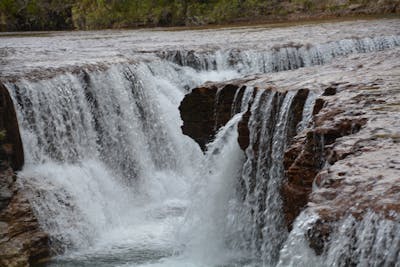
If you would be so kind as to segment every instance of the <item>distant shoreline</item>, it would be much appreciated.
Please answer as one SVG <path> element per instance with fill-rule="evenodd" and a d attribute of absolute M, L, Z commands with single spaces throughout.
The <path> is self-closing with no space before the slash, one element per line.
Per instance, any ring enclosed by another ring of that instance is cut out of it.
<path fill-rule="evenodd" d="M 251 27 L 274 28 L 289 27 L 299 25 L 308 25 L 324 23 L 331 23 L 348 21 L 363 20 L 394 19 L 400 19 L 400 14 L 393 13 L 391 14 L 356 15 L 340 16 L 314 16 L 272 20 L 273 19 L 266 19 L 244 20 L 216 24 L 212 24 L 193 26 L 149 26 L 131 27 L 111 28 L 84 30 L 80 29 L 60 30 L 47 30 L 17 31 L 0 31 L 0 38 L 5 37 L 27 37 L 25 36 L 45 37 L 52 33 L 88 31 L 94 32 L 99 31 L 109 31 L 132 30 L 140 30 L 171 31 L 200 30 L 232 28 Z"/>
<path fill-rule="evenodd" d="M 233 1 L 219 0 L 214 1 L 208 0 L 197 1 L 191 0 L 175 0 L 167 2 L 160 1 L 140 0 L 118 1 L 70 0 L 52 5 L 47 5 L 45 0 L 32 1 L 27 4 L 13 0 L 9 0 L 8 4 L 0 4 L 0 32 L 49 31 L 128 29 L 147 29 L 152 28 L 171 29 L 191 29 L 218 28 L 226 26 L 244 26 L 264 24 L 279 25 L 295 25 L 301 23 L 313 21 L 338 20 L 360 18 L 400 17 L 400 0 L 383 0 L 377 1 L 351 0 L 283 0 L 279 1 L 271 0 L 237 0 Z"/>
<path fill-rule="evenodd" d="M 324 23 L 349 21 L 360 20 L 392 19 L 400 19 L 400 14 L 394 13 L 390 14 L 384 14 L 362 15 L 334 16 L 314 16 L 298 18 L 282 19 L 273 20 L 269 19 L 248 20 L 244 21 L 236 21 L 228 23 L 214 24 L 203 25 L 195 26 L 176 26 L 154 27 L 123 28 L 114 30 L 120 30 L 127 29 L 125 30 L 144 29 L 154 29 L 178 31 L 183 30 L 201 30 L 210 29 L 244 27 L 269 27 L 273 28 L 278 27 L 289 27 L 299 25 L 306 25 Z"/>

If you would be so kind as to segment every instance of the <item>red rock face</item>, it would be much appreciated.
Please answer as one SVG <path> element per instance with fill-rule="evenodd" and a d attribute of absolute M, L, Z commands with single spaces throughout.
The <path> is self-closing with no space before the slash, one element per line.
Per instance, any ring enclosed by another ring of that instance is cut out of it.
<path fill-rule="evenodd" d="M 400 94 L 397 86 L 398 82 L 377 79 L 372 82 L 364 84 L 347 84 L 336 95 L 322 96 L 318 102 L 324 104 L 314 107 L 320 110 L 315 114 L 312 127 L 295 138 L 295 141 L 285 154 L 285 165 L 287 180 L 282 190 L 284 201 L 285 216 L 289 227 L 300 212 L 304 209 L 319 214 L 320 218 L 311 228 L 307 236 L 311 246 L 318 254 L 322 253 L 333 231 L 334 223 L 351 216 L 361 221 L 368 212 L 373 212 L 383 219 L 398 220 L 397 215 L 400 211 L 400 160 L 400 137 L 399 111 Z"/>
<path fill-rule="evenodd" d="M 40 230 L 39 224 L 24 193 L 20 190 L 16 184 L 16 178 L 15 171 L 20 170 L 24 162 L 24 157 L 17 119 L 12 101 L 6 88 L 0 82 L 0 129 L 2 132 L 0 142 L 0 243 L 0 267 L 25 266 L 49 256 L 48 235 Z"/>
<path fill-rule="evenodd" d="M 13 193 L 13 195 L 8 205 L 0 214 L 0 235 L 2 238 L 0 241 L 0 266 L 28 266 L 31 264 L 49 257 L 50 253 L 48 243 L 48 235 L 41 230 L 38 222 L 33 213 L 29 202 L 25 195 L 13 185 L 11 189 Z M 11 169 L 8 174 L 12 175 Z"/>
<path fill-rule="evenodd" d="M 378 53 L 373 56 L 357 57 L 336 65 L 303 69 L 292 72 L 271 74 L 251 78 L 241 83 L 237 81 L 232 82 L 238 87 L 250 85 L 267 90 L 279 88 L 283 93 L 288 89 L 298 91 L 290 109 L 292 114 L 289 123 L 288 143 L 284 156 L 285 180 L 281 189 L 281 196 L 283 200 L 283 209 L 287 227 L 291 229 L 294 221 L 303 210 L 319 214 L 320 219 L 316 221 L 307 234 L 311 246 L 318 255 L 322 253 L 335 224 L 351 215 L 360 221 L 369 210 L 383 218 L 395 220 L 396 215 L 400 213 L 400 160 L 400 93 L 399 89 L 400 79 L 400 70 L 397 60 L 400 50 L 388 53 Z M 315 102 L 312 120 L 309 127 L 297 134 L 296 127 L 302 115 L 302 108 L 308 91 L 303 88 L 322 92 Z M 252 113 L 248 109 L 238 127 L 240 147 L 244 150 L 249 146 L 249 137 L 248 121 Z M 207 91 L 207 86 L 202 88 L 203 93 L 216 94 L 217 88 L 225 86 L 221 84 Z M 258 146 L 256 141 L 252 146 Z"/>
<path fill-rule="evenodd" d="M 358 132 L 363 125 L 367 122 L 367 118 L 356 116 L 349 116 L 339 117 L 344 114 L 344 110 L 337 107 L 333 108 L 327 105 L 329 101 L 333 101 L 328 97 L 332 95 L 333 87 L 329 87 L 322 97 L 317 100 L 313 112 L 314 116 L 313 127 L 295 137 L 294 141 L 285 153 L 284 162 L 286 176 L 287 180 L 283 186 L 282 191 L 282 196 L 285 203 L 284 206 L 286 221 L 289 229 L 291 229 L 294 220 L 309 201 L 309 196 L 312 190 L 312 185 L 317 175 L 324 166 L 327 160 L 331 165 L 346 155 L 332 155 L 331 145 L 335 143 L 336 139 L 345 136 Z"/>
<path fill-rule="evenodd" d="M 341 131 L 353 133 L 338 140 L 326 147 L 325 158 L 330 165 L 319 173 L 315 181 L 317 188 L 310 197 L 310 205 L 318 211 L 323 219 L 329 221 L 335 221 L 339 218 L 350 214 L 357 218 L 362 218 L 366 211 L 370 210 L 389 218 L 400 212 L 400 191 L 398 185 L 400 181 L 400 153 L 400 135 L 399 112 L 400 94 L 396 83 L 386 81 L 378 79 L 375 83 L 350 87 L 343 92 L 344 97 L 338 96 L 330 101 L 322 111 L 332 109 L 348 109 L 335 117 L 336 124 L 325 122 L 323 116 L 317 117 L 322 125 L 340 125 Z"/>

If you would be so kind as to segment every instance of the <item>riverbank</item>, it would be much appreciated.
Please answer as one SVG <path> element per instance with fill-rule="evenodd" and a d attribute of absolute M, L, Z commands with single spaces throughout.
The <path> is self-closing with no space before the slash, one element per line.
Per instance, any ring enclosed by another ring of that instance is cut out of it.
<path fill-rule="evenodd" d="M 278 1 L 226 1 L 222 0 L 216 1 L 169 1 L 168 3 L 144 1 L 94 1 L 88 0 L 84 1 L 72 0 L 56 4 L 48 5 L 42 0 L 31 2 L 25 6 L 15 1 L 10 1 L 0 4 L 0 31 L 19 31 L 78 30 L 125 29 L 131 29 L 157 27 L 217 27 L 223 25 L 249 25 L 271 23 L 296 23 L 309 20 L 322 20 L 338 18 L 392 15 L 400 15 L 400 0 L 380 0 L 375 2 L 358 0 L 328 0 L 318 1 L 310 0 Z"/>

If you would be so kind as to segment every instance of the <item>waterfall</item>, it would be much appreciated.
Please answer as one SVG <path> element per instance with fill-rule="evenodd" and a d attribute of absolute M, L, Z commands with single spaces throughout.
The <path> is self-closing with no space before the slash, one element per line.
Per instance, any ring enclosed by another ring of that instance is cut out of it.
<path fill-rule="evenodd" d="M 297 125 L 297 133 L 299 133 L 308 127 L 310 122 L 312 121 L 313 110 L 316 99 L 318 97 L 318 93 L 316 92 L 310 92 L 304 104 L 304 106 L 302 114 L 302 118 L 301 122 Z"/>
<path fill-rule="evenodd" d="M 251 113 L 248 124 L 250 134 L 249 137 L 249 145 L 245 151 L 246 157 L 241 176 L 243 186 L 242 193 L 244 201 L 243 210 L 239 217 L 247 217 L 247 237 L 241 242 L 249 244 L 254 258 L 261 258 L 264 265 L 269 266 L 274 265 L 277 261 L 279 257 L 279 252 L 286 238 L 287 232 L 283 219 L 282 202 L 280 195 L 280 188 L 284 178 L 283 163 L 283 156 L 290 130 L 291 122 L 290 118 L 294 104 L 295 92 L 280 93 L 272 91 L 268 91 L 258 90 L 250 109 Z M 304 106 L 304 110 L 310 109 L 309 105 L 313 101 L 308 101 L 309 103 L 299 103 Z M 308 99 L 313 99 L 311 95 Z"/>
<path fill-rule="evenodd" d="M 181 209 L 183 196 L 187 190 L 192 166 L 201 156 L 201 152 L 190 140 L 179 133 L 181 124 L 176 106 L 185 93 L 183 88 L 169 84 L 162 76 L 154 77 L 157 68 L 147 65 L 122 65 L 113 66 L 107 70 L 82 70 L 79 74 L 65 73 L 46 80 L 31 81 L 22 79 L 14 84 L 7 84 L 16 103 L 26 157 L 26 165 L 19 175 L 22 186 L 30 192 L 34 208 L 41 225 L 50 235 L 55 248 L 59 251 L 89 247 L 123 228 L 131 229 L 143 227 L 132 234 L 139 244 L 152 229 L 144 229 L 145 222 L 150 223 L 146 217 L 164 215 L 158 214 L 162 209 L 166 213 Z M 186 81 L 196 83 L 193 79 L 187 78 Z M 167 229 L 160 229 L 161 236 Z M 124 236 L 115 236 L 115 240 Z"/>
<path fill-rule="evenodd" d="M 333 236 L 330 237 L 328 243 L 321 256 L 316 256 L 314 251 L 309 247 L 306 238 L 314 223 L 319 220 L 319 215 L 308 212 L 304 212 L 297 219 L 293 230 L 290 234 L 287 242 L 281 252 L 281 258 L 278 266 L 358 266 L 399 266 L 399 245 L 400 239 L 399 228 L 400 226 L 398 218 L 394 220 L 385 218 L 373 212 L 367 212 L 360 221 L 350 215 L 331 225 Z"/>
<path fill-rule="evenodd" d="M 399 36 L 385 36 L 359 39 L 355 38 L 322 44 L 277 46 L 266 50 L 220 50 L 201 52 L 181 50 L 161 52 L 142 62 L 118 63 L 105 67 L 82 67 L 73 72 L 64 71 L 42 79 L 23 78 L 5 83 L 15 102 L 25 151 L 26 165 L 18 175 L 19 184 L 28 194 L 35 213 L 42 227 L 50 236 L 54 252 L 66 254 L 60 261 L 78 265 L 82 261 L 92 261 L 107 266 L 283 266 L 291 265 L 317 266 L 324 261 L 336 266 L 346 266 L 346 259 L 357 259 L 366 264 L 384 264 L 388 266 L 396 261 L 397 251 L 389 249 L 391 242 L 398 242 L 398 225 L 367 215 L 361 223 L 349 217 L 337 225 L 339 230 L 322 256 L 318 256 L 305 245 L 305 233 L 318 216 L 301 214 L 292 232 L 288 233 L 283 217 L 280 189 L 284 178 L 283 157 L 289 138 L 309 125 L 318 92 L 308 92 L 303 102 L 297 100 L 298 92 L 284 92 L 257 89 L 250 86 L 237 90 L 231 108 L 232 119 L 220 129 L 204 154 L 194 142 L 181 133 L 181 119 L 177 108 L 184 95 L 193 88 L 207 81 L 222 81 L 250 74 L 289 70 L 332 62 L 337 57 L 351 54 L 378 51 L 400 45 Z M 245 120 L 248 113 L 249 146 L 243 152 L 238 145 L 238 124 Z M 346 239 L 349 232 L 359 231 L 364 240 Z M 358 248 L 354 251 L 339 248 L 338 243 Z M 385 256 L 378 246 L 385 247 L 391 254 Z M 367 257 L 367 253 L 374 253 L 375 257 Z M 117 261 L 113 255 L 122 255 Z"/>
<path fill-rule="evenodd" d="M 241 255 L 239 250 L 235 250 L 229 242 L 235 239 L 237 233 L 234 228 L 236 217 L 232 214 L 231 210 L 237 205 L 236 200 L 235 188 L 240 172 L 243 161 L 243 154 L 237 142 L 237 125 L 241 119 L 242 113 L 235 116 L 219 131 L 215 141 L 208 145 L 208 150 L 201 165 L 202 167 L 198 176 L 200 179 L 194 184 L 192 194 L 194 201 L 187 214 L 187 221 L 184 225 L 186 228 L 184 232 L 185 242 L 188 248 L 185 253 L 190 258 L 198 262 L 207 266 L 215 266 L 240 259 Z"/>
<path fill-rule="evenodd" d="M 331 62 L 338 57 L 358 53 L 366 53 L 380 51 L 392 48 L 400 45 L 400 38 L 397 34 L 390 36 L 382 36 L 361 38 L 347 39 L 327 43 L 313 44 L 301 44 L 291 43 L 281 46 L 277 45 L 271 48 L 263 50 L 256 50 L 248 49 L 244 50 L 236 49 L 224 49 L 213 51 L 175 50 L 159 52 L 158 55 L 163 58 L 182 66 L 187 66 L 199 70 L 234 70 L 244 75 L 248 74 L 273 72 L 296 69 L 303 67 L 326 64 Z"/>

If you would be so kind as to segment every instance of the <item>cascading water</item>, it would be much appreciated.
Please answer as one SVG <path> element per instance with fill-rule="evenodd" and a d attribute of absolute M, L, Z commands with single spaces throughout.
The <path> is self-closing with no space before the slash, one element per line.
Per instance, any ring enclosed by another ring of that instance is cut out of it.
<path fill-rule="evenodd" d="M 307 244 L 306 236 L 315 221 L 319 220 L 319 215 L 307 212 L 300 215 L 291 233 L 285 246 L 281 252 L 281 257 L 278 266 L 336 266 L 399 266 L 399 244 L 400 240 L 399 227 L 399 221 L 397 217 L 393 220 L 385 219 L 373 212 L 367 212 L 362 220 L 357 220 L 353 216 L 349 216 L 336 223 L 330 227 L 335 228 L 327 246 L 324 250 L 321 256 L 317 257 Z"/>
<path fill-rule="evenodd" d="M 183 232 L 188 249 L 185 253 L 188 257 L 205 266 L 217 266 L 241 259 L 240 251 L 235 249 L 229 242 L 236 238 L 234 226 L 236 218 L 228 219 L 231 214 L 231 210 L 236 204 L 235 188 L 240 172 L 241 167 L 243 160 L 243 153 L 237 143 L 237 125 L 241 119 L 242 113 L 233 117 L 219 132 L 214 142 L 208 145 L 208 150 L 202 163 L 202 167 L 198 176 L 203 178 L 198 180 L 192 189 L 194 198 L 193 206 L 189 209 L 186 224 L 187 229 Z"/>
<path fill-rule="evenodd" d="M 271 49 L 263 50 L 249 50 L 231 49 L 212 51 L 175 50 L 164 52 L 160 52 L 159 56 L 177 64 L 183 66 L 188 66 L 198 70 L 233 70 L 237 71 L 243 75 L 247 74 L 275 72 L 280 71 L 296 69 L 303 67 L 318 65 L 322 65 L 333 61 L 334 58 L 351 54 L 360 53 L 365 53 L 379 51 L 395 47 L 400 45 L 400 39 L 398 35 L 386 36 L 348 39 L 316 45 L 291 43 L 280 46 L 276 46 Z"/>
<path fill-rule="evenodd" d="M 124 243 L 128 243 L 130 248 L 135 247 L 145 250 L 150 246 L 164 255 L 163 249 L 175 246 L 163 244 L 171 241 L 170 223 L 181 219 L 187 187 L 191 177 L 187 171 L 191 172 L 201 152 L 189 139 L 179 135 L 179 115 L 174 102 L 182 98 L 184 92 L 177 87 L 163 88 L 167 83 L 158 78 L 143 78 L 151 74 L 149 66 L 120 65 L 112 67 L 106 71 L 85 71 L 78 75 L 63 74 L 49 80 L 35 82 L 24 80 L 8 85 L 17 104 L 27 163 L 20 175 L 22 186 L 29 189 L 35 210 L 44 229 L 50 233 L 56 249 L 82 250 L 88 247 L 103 250 L 113 246 L 124 248 Z M 164 95 L 162 89 L 169 93 Z"/>
<path fill-rule="evenodd" d="M 282 203 L 279 190 L 283 179 L 283 155 L 287 140 L 295 129 L 302 131 L 311 119 L 313 105 L 317 94 L 311 93 L 301 106 L 302 118 L 294 120 L 292 114 L 296 96 L 295 92 L 262 91 L 248 86 L 240 98 L 238 90 L 231 109 L 232 118 L 219 132 L 204 155 L 193 141 L 181 134 L 179 114 L 177 107 L 188 90 L 209 80 L 216 81 L 240 77 L 244 74 L 288 70 L 330 62 L 336 57 L 350 54 L 377 51 L 400 45 L 399 36 L 369 38 L 350 39 L 322 44 L 278 47 L 267 50 L 218 50 L 205 53 L 188 52 L 183 50 L 161 53 L 130 63 L 119 63 L 97 68 L 85 68 L 72 72 L 66 71 L 44 79 L 21 79 L 6 84 L 15 101 L 25 150 L 26 166 L 19 174 L 21 187 L 25 188 L 42 227 L 50 234 L 54 251 L 65 253 L 49 266 L 270 266 L 303 263 L 297 259 L 307 254 L 318 265 L 321 259 L 295 242 L 301 240 L 300 227 L 295 227 L 297 232 L 288 233 L 283 222 Z M 237 126 L 248 109 L 251 113 L 248 123 L 250 144 L 244 153 L 237 144 Z M 339 252 L 332 250 L 325 255 L 332 262 Z M 292 251 L 298 251 L 300 255 L 289 256 Z M 297 223 L 307 225 L 301 218 Z"/>
<path fill-rule="evenodd" d="M 293 110 L 294 100 L 296 92 L 280 93 L 272 91 L 266 91 L 260 90 L 255 94 L 254 101 L 251 106 L 251 115 L 249 119 L 248 125 L 250 133 L 249 138 L 249 145 L 246 150 L 246 160 L 244 164 L 241 177 L 243 186 L 242 191 L 244 202 L 240 216 L 249 219 L 246 223 L 247 235 L 243 243 L 249 242 L 252 253 L 254 258 L 262 260 L 265 266 L 274 266 L 279 258 L 279 252 L 286 238 L 287 232 L 283 217 L 282 208 L 283 210 L 282 201 L 280 195 L 280 187 L 284 177 L 283 164 L 283 156 L 286 144 L 289 134 L 289 130 L 292 119 L 290 117 Z M 306 103 L 302 103 L 306 112 L 310 107 L 312 101 L 306 101 Z"/>

